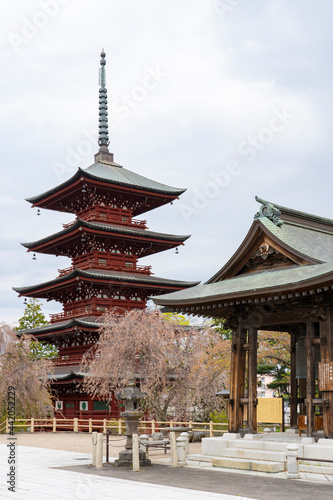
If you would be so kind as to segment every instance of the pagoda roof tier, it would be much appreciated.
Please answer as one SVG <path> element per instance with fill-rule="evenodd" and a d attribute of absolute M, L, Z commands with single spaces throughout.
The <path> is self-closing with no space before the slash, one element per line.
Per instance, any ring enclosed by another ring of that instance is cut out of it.
<path fill-rule="evenodd" d="M 179 246 L 191 236 L 187 235 L 174 235 L 154 232 L 134 227 L 132 228 L 110 224 L 93 222 L 78 219 L 72 224 L 63 230 L 34 242 L 22 243 L 29 251 L 51 254 L 62 255 L 71 257 L 76 254 L 81 254 L 85 251 L 93 251 L 90 245 L 89 238 L 98 238 L 105 241 L 110 248 L 106 248 L 107 252 L 112 248 L 122 252 L 130 251 L 138 257 L 143 257 L 155 253 Z M 82 240 L 84 234 L 87 236 L 84 243 Z"/>
<path fill-rule="evenodd" d="M 119 291 L 126 289 L 131 289 L 135 294 L 135 290 L 139 290 L 141 294 L 144 292 L 148 295 L 151 293 L 162 293 L 163 291 L 179 289 L 190 287 L 198 284 L 198 282 L 190 282 L 167 279 L 153 276 L 116 271 L 82 270 L 76 268 L 70 273 L 50 281 L 32 286 L 12 288 L 22 296 L 60 300 L 62 303 L 65 297 L 69 292 L 79 294 L 76 290 L 79 284 L 86 289 L 85 293 L 92 293 L 97 294 L 95 288 L 101 289 L 106 294 L 119 294 Z M 84 293 L 81 290 L 80 295 Z"/>
<path fill-rule="evenodd" d="M 211 278 L 205 283 L 189 289 L 163 295 L 152 297 L 155 303 L 176 311 L 189 312 L 200 315 L 226 318 L 234 307 L 253 303 L 265 304 L 273 300 L 286 299 L 297 301 L 298 297 L 333 291 L 333 220 L 320 217 L 284 207 L 256 198 L 262 205 L 244 241 L 229 261 Z"/>
<path fill-rule="evenodd" d="M 101 318 L 91 317 L 86 317 L 83 319 L 81 318 L 62 321 L 55 324 L 51 323 L 47 325 L 39 326 L 41 327 L 25 330 L 19 330 L 17 333 L 19 336 L 28 333 L 37 337 L 42 335 L 45 336 L 52 336 L 58 333 L 62 334 L 68 332 L 75 331 L 75 329 L 86 330 L 86 331 L 97 330 L 101 327 Z"/>
<path fill-rule="evenodd" d="M 172 187 L 155 181 L 135 173 L 113 162 L 100 160 L 85 169 L 79 168 L 71 178 L 59 185 L 39 195 L 27 199 L 33 206 L 65 212 L 76 213 L 82 210 L 82 206 L 90 206 L 101 203 L 108 205 L 125 206 L 132 211 L 134 216 L 146 212 L 175 200 L 186 189 Z"/>
<path fill-rule="evenodd" d="M 80 371 L 80 365 L 72 365 L 61 368 L 63 367 L 58 367 L 54 368 L 54 373 L 48 375 L 48 379 L 52 381 L 59 382 L 69 382 L 73 380 L 74 379 L 82 379 L 86 374 Z"/>

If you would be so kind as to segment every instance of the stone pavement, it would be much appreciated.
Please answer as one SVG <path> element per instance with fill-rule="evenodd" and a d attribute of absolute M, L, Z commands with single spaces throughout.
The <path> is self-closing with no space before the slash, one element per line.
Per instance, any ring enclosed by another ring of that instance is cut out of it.
<path fill-rule="evenodd" d="M 105 466 L 100 471 L 91 467 L 91 435 L 68 433 L 37 433 L 32 435 L 17 435 L 16 456 L 16 493 L 8 491 L 6 481 L 9 470 L 8 457 L 10 448 L 6 447 L 11 438 L 6 435 L 0 435 L 0 498 L 20 500 L 60 500 L 64 499 L 79 500 L 92 500 L 96 499 L 125 500 L 133 499 L 138 500 L 210 500 L 276 500 L 284 497 L 294 500 L 333 499 L 333 481 L 329 483 L 327 479 L 317 474 L 308 474 L 301 480 L 286 480 L 285 473 L 275 474 L 266 474 L 206 467 L 202 468 L 189 467 L 171 468 L 166 462 L 164 455 L 151 456 L 155 466 L 136 473 L 127 469 Z M 114 436 L 111 456 L 116 456 L 124 443 L 119 436 Z M 196 449 L 201 444 L 194 443 Z M 191 453 L 198 451 L 192 448 Z M 68 451 L 72 447 L 75 451 Z"/>
<path fill-rule="evenodd" d="M 98 500 L 104 499 L 121 500 L 204 500 L 208 499 L 217 500 L 250 500 L 245 497 L 234 496 L 198 491 L 175 487 L 136 481 L 114 477 L 96 475 L 93 469 L 89 475 L 84 472 L 73 472 L 73 470 L 64 470 L 61 466 L 74 466 L 78 463 L 86 465 L 91 463 L 91 455 L 75 452 L 21 446 L 17 446 L 17 477 L 16 481 L 17 487 L 14 493 L 8 490 L 6 484 L 6 475 L 9 469 L 7 462 L 7 446 L 1 443 L 0 448 L 0 499 L 31 500 Z M 133 475 L 141 474 L 132 472 Z"/>

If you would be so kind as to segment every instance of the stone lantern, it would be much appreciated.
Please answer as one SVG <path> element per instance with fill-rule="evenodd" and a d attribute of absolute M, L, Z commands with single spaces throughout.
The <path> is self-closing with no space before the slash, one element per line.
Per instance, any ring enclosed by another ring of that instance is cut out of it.
<path fill-rule="evenodd" d="M 130 374 L 128 378 L 128 384 L 121 392 L 116 394 L 116 399 L 119 401 L 124 401 L 125 411 L 120 414 L 125 420 L 126 428 L 126 434 L 127 438 L 124 451 L 123 449 L 119 454 L 119 459 L 114 462 L 114 465 L 119 466 L 132 466 L 132 438 L 133 434 L 138 434 L 138 428 L 139 420 L 143 417 L 143 412 L 139 410 L 141 400 L 145 398 L 145 394 L 135 384 L 135 379 L 133 374 Z M 151 461 L 147 459 L 144 451 L 139 450 L 140 466 L 144 466 L 151 465 Z"/>

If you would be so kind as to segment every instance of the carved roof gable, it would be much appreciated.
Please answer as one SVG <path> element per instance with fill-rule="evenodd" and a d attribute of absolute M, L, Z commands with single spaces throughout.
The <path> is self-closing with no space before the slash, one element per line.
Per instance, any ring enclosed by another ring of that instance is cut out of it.
<path fill-rule="evenodd" d="M 294 266 L 296 265 L 295 261 L 294 261 L 279 251 L 267 242 L 263 242 L 252 255 L 242 268 L 236 275 L 236 276 L 253 272 L 268 270 L 279 268 L 283 268 L 289 266 Z"/>

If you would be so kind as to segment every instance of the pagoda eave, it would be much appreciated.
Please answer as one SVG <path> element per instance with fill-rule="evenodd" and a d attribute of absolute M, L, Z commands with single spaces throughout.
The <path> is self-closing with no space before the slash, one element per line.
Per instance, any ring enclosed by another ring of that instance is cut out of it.
<path fill-rule="evenodd" d="M 78 219 L 73 224 L 59 232 L 42 239 L 35 242 L 21 243 L 29 252 L 35 252 L 67 256 L 73 253 L 78 247 L 82 248 L 86 247 L 86 251 L 92 251 L 89 247 L 91 242 L 82 243 L 83 238 L 88 238 L 98 240 L 99 244 L 103 241 L 107 241 L 107 245 L 116 249 L 123 248 L 123 251 L 130 251 L 134 250 L 138 257 L 142 257 L 179 246 L 191 236 L 187 235 L 173 235 L 149 231 L 142 229 L 131 229 L 109 224 L 102 224 L 93 222 L 89 222 Z"/>
<path fill-rule="evenodd" d="M 20 296 L 24 296 L 36 298 L 44 298 L 50 300 L 54 299 L 59 293 L 64 294 L 70 291 L 75 294 L 79 284 L 83 285 L 86 284 L 94 287 L 99 287 L 103 290 L 116 293 L 120 289 L 134 290 L 141 289 L 147 289 L 147 296 L 153 293 L 160 293 L 179 290 L 197 285 L 199 282 L 188 282 L 171 280 L 160 278 L 153 276 L 145 276 L 127 273 L 115 272 L 86 271 L 75 269 L 74 271 L 64 276 L 48 282 L 27 287 L 13 288 Z"/>
<path fill-rule="evenodd" d="M 86 205 L 90 198 L 94 198 L 97 189 L 101 198 L 105 197 L 105 201 L 108 202 L 119 200 L 132 200 L 129 206 L 133 211 L 133 215 L 137 215 L 146 212 L 173 201 L 179 197 L 186 189 L 181 189 L 170 192 L 156 189 L 145 189 L 122 182 L 111 181 L 93 176 L 84 170 L 79 169 L 73 177 L 66 182 L 47 192 L 37 196 L 25 199 L 35 207 L 71 213 L 79 211 L 81 207 Z"/>
<path fill-rule="evenodd" d="M 64 334 L 68 332 L 79 330 L 86 331 L 97 330 L 101 327 L 101 323 L 95 318 L 94 320 L 89 320 L 82 318 L 74 318 L 62 322 L 58 322 L 56 325 L 52 324 L 44 325 L 40 327 L 26 330 L 19 330 L 17 333 L 18 336 L 29 333 L 37 338 L 40 336 L 52 336 L 58 333 Z"/>

